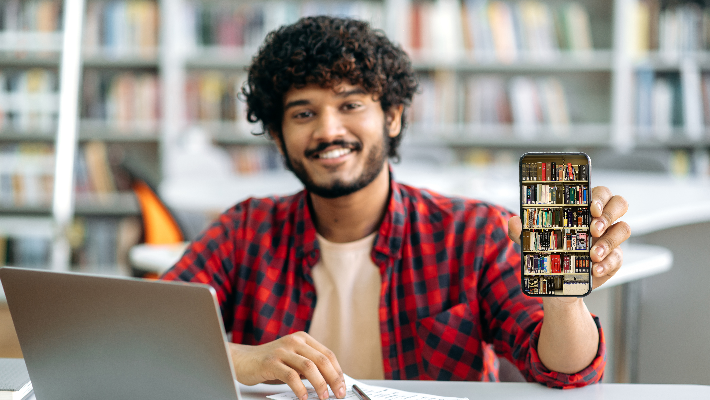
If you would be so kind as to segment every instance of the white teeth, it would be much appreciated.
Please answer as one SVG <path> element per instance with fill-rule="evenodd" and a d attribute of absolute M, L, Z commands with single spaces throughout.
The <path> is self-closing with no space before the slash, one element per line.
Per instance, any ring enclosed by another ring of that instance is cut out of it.
<path fill-rule="evenodd" d="M 338 148 L 340 149 L 336 149 L 326 152 L 318 154 L 318 158 L 323 159 L 329 159 L 336 158 L 342 156 L 351 152 L 353 150 L 346 148 Z"/>

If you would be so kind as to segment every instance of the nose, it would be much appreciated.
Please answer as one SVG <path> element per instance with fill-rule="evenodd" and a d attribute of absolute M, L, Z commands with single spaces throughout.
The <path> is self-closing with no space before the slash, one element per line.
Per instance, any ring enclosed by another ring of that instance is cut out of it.
<path fill-rule="evenodd" d="M 314 139 L 320 142 L 331 142 L 344 136 L 346 131 L 341 118 L 336 109 L 326 108 L 319 115 L 314 133 Z"/>

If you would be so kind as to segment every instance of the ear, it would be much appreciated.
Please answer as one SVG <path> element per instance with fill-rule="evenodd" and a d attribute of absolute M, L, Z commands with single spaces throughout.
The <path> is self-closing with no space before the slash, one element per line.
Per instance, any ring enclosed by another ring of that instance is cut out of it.
<path fill-rule="evenodd" d="M 281 137 L 279 136 L 277 132 L 270 128 L 267 128 L 267 130 L 266 134 L 273 140 L 275 144 L 277 149 L 281 155 L 282 156 L 284 156 L 283 151 L 283 145 Z"/>
<path fill-rule="evenodd" d="M 389 137 L 396 137 L 401 133 L 402 123 L 401 119 L 404 107 L 401 103 L 400 105 L 392 106 L 389 109 L 385 114 L 386 121 L 386 125 Z"/>

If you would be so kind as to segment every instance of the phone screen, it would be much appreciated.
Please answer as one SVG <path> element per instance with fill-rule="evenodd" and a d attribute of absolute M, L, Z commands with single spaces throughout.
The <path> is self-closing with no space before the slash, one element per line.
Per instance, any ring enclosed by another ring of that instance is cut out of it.
<path fill-rule="evenodd" d="M 591 240 L 590 226 L 591 220 L 590 208 L 591 194 L 590 176 L 591 168 L 591 159 L 585 153 L 525 153 L 520 160 L 520 173 L 521 203 L 520 216 L 522 224 L 521 245 L 521 273 L 523 292 L 530 296 L 585 296 L 591 292 L 591 260 L 590 256 Z"/>

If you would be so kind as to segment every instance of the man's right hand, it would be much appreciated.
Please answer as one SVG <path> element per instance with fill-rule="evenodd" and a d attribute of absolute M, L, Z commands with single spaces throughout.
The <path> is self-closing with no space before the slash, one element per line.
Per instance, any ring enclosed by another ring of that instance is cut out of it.
<path fill-rule="evenodd" d="M 306 388 L 301 380 L 302 376 L 309 380 L 322 400 L 329 398 L 328 385 L 337 398 L 345 398 L 346 388 L 343 373 L 333 352 L 304 332 L 297 332 L 263 345 L 252 346 L 229 343 L 237 380 L 241 383 L 247 385 L 252 385 L 276 380 L 286 383 L 293 391 L 299 399 L 306 400 L 308 396 Z"/>

